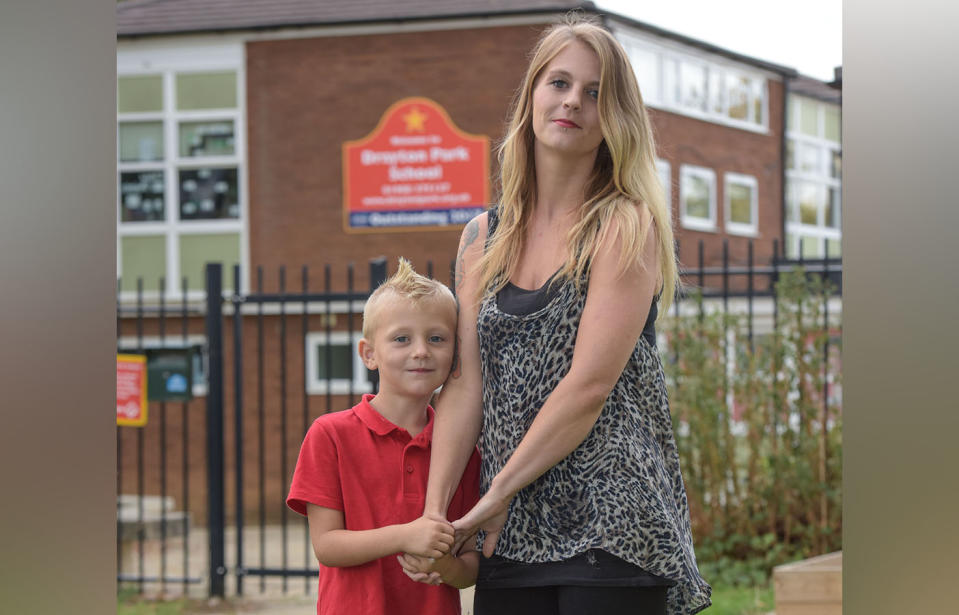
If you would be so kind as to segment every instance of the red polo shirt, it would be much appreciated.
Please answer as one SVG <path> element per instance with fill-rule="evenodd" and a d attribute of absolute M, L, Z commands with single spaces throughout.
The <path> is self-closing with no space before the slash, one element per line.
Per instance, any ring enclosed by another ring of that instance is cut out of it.
<path fill-rule="evenodd" d="M 362 401 L 350 410 L 326 414 L 316 419 L 304 437 L 286 504 L 295 511 L 305 515 L 307 503 L 343 511 L 345 529 L 362 530 L 409 522 L 421 516 L 425 501 L 434 413 L 428 406 L 428 424 L 416 437 L 384 418 L 368 403 L 374 395 L 364 395 Z M 448 585 L 432 586 L 410 580 L 403 572 L 394 554 L 362 565 L 349 567 L 319 567 L 317 614 L 382 615 L 458 614 L 460 609 L 459 591 Z M 479 454 L 474 450 L 448 510 L 449 520 L 458 519 L 471 509 L 479 498 Z"/>

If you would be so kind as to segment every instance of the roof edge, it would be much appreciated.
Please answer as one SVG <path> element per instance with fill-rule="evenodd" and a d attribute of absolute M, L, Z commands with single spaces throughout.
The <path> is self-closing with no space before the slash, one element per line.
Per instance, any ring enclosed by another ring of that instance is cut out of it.
<path fill-rule="evenodd" d="M 432 21 L 447 21 L 471 19 L 485 19 L 543 15 L 564 15 L 572 11 L 581 10 L 587 12 L 598 12 L 595 5 L 591 0 L 567 8 L 555 8 L 504 10 L 493 12 L 472 12 L 436 15 L 366 19 L 352 19 L 337 21 L 298 22 L 216 28 L 200 28 L 162 31 L 146 30 L 122 33 L 118 32 L 116 36 L 117 40 L 151 37 L 195 35 L 200 34 L 216 34 L 246 32 L 258 32 L 283 29 L 304 29 L 330 27 L 366 26 L 384 24 L 418 23 Z"/>
<path fill-rule="evenodd" d="M 179 36 L 249 32 L 261 32 L 286 29 L 299 30 L 314 28 L 362 26 L 476 19 L 486 19 L 528 16 L 561 16 L 577 10 L 593 14 L 602 18 L 608 27 L 608 20 L 616 21 L 668 39 L 743 63 L 748 64 L 791 78 L 799 77 L 799 72 L 794 68 L 762 60 L 726 49 L 722 47 L 616 13 L 599 7 L 591 0 L 585 0 L 565 8 L 531 8 L 511 10 L 477 11 L 439 15 L 365 19 L 350 19 L 338 21 L 284 22 L 272 24 L 216 28 L 203 27 L 178 30 L 135 30 L 116 34 L 117 40 L 134 40 L 150 37 Z"/>
<path fill-rule="evenodd" d="M 799 72 L 795 68 L 766 61 L 730 50 L 708 42 L 697 39 L 610 11 L 602 13 L 609 18 L 620 21 L 626 24 L 659 36 L 671 39 L 687 45 L 701 49 L 710 53 L 727 57 L 740 62 L 753 65 L 790 78 L 799 76 Z"/>

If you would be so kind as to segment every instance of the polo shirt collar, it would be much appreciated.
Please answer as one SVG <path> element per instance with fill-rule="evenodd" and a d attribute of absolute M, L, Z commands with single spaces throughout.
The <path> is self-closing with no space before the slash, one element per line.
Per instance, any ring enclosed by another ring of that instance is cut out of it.
<path fill-rule="evenodd" d="M 369 429 L 380 436 L 384 436 L 396 430 L 400 430 L 405 431 L 381 415 L 369 402 L 375 397 L 373 394 L 364 394 L 360 403 L 354 407 L 354 412 L 366 426 Z M 427 409 L 428 420 L 426 426 L 414 439 L 424 438 L 427 442 L 431 441 L 432 432 L 434 420 L 434 410 L 428 404 Z"/>

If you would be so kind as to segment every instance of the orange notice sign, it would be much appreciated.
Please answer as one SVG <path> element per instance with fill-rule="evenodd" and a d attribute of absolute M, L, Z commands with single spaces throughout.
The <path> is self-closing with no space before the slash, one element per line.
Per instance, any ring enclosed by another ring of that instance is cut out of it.
<path fill-rule="evenodd" d="M 116 395 L 117 417 L 117 425 L 143 427 L 147 420 L 146 359 L 145 355 L 117 354 L 117 391 Z"/>
<path fill-rule="evenodd" d="M 439 228 L 464 224 L 484 210 L 489 200 L 489 137 L 464 133 L 456 127 L 445 110 L 437 103 L 427 98 L 415 97 L 400 100 L 387 109 L 376 128 L 366 138 L 343 143 L 343 166 L 344 222 L 346 230 L 351 232 Z"/>

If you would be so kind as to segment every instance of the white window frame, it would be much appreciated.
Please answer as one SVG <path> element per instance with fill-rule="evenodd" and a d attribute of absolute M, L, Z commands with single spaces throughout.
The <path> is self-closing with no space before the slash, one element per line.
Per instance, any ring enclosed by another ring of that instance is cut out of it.
<path fill-rule="evenodd" d="M 630 59 L 635 71 L 635 67 L 639 64 L 633 61 L 633 54 L 649 54 L 652 58 L 653 65 L 655 73 L 655 83 L 640 84 L 641 92 L 645 104 L 659 104 L 664 96 L 664 87 L 663 66 L 661 55 L 658 50 L 641 45 L 637 45 L 628 40 L 626 47 L 624 46 Z M 641 81 L 639 73 L 636 74 L 638 84 Z"/>
<path fill-rule="evenodd" d="M 329 345 L 350 347 L 353 367 L 352 391 L 356 394 L 372 393 L 373 389 L 367 375 L 368 371 L 357 351 L 357 343 L 362 337 L 362 332 L 333 331 L 328 334 L 321 331 L 307 333 L 305 341 L 305 378 L 307 393 L 311 395 L 334 394 L 341 395 L 350 393 L 350 379 L 344 378 L 331 379 L 329 390 L 326 379 L 317 378 L 317 367 L 316 349 Z"/>
<path fill-rule="evenodd" d="M 657 89 L 660 95 L 643 100 L 649 106 L 707 121 L 763 134 L 770 134 L 769 123 L 769 80 L 778 77 L 760 69 L 737 63 L 727 58 L 689 47 L 675 41 L 639 32 L 621 26 L 613 27 L 613 33 L 630 55 L 633 49 L 654 53 L 659 64 Z M 747 104 L 749 119 L 739 120 L 728 116 L 729 97 L 722 93 L 722 111 L 716 112 L 712 107 L 713 93 L 709 90 L 714 77 L 723 88 L 730 78 L 745 77 L 761 84 L 760 93 L 760 117 L 754 117 L 756 99 L 750 92 Z M 706 112 L 698 108 L 685 106 L 677 96 L 681 87 L 680 71 L 683 63 L 700 65 L 706 68 Z M 668 91 L 666 86 L 671 82 L 665 73 L 673 68 L 672 83 L 677 87 L 672 91 Z"/>
<path fill-rule="evenodd" d="M 242 271 L 249 271 L 249 235 L 247 155 L 246 138 L 246 85 L 244 44 L 239 39 L 223 42 L 197 38 L 190 42 L 172 46 L 164 42 L 120 44 L 117 48 L 117 78 L 156 75 L 161 75 L 163 84 L 163 109 L 158 112 L 117 114 L 117 146 L 119 152 L 119 124 L 129 121 L 162 121 L 164 140 L 164 159 L 156 162 L 118 162 L 116 175 L 117 275 L 123 279 L 122 240 L 126 237 L 161 236 L 165 239 L 165 294 L 168 300 L 176 300 L 182 297 L 180 261 L 180 237 L 202 234 L 237 234 L 239 242 L 239 262 Z M 239 218 L 180 221 L 179 171 L 190 169 L 236 167 L 239 214 Z M 228 71 L 236 73 L 236 106 L 228 109 L 180 111 L 176 109 L 176 75 Z M 123 172 L 155 169 L 164 173 L 164 221 L 121 222 L 120 176 Z M 234 154 L 229 156 L 179 157 L 179 122 L 184 121 L 212 121 L 216 120 L 232 121 L 234 130 Z M 187 299 L 198 300 L 205 296 L 204 280 L 191 280 Z M 136 295 L 134 280 L 124 280 L 120 301 L 132 301 Z M 149 283 L 144 289 L 144 298 L 156 299 L 161 292 Z M 244 276 L 240 283 L 242 292 L 249 292 L 248 276 Z M 225 286 L 232 286 L 232 272 L 226 271 L 224 275 Z"/>
<path fill-rule="evenodd" d="M 799 152 L 802 146 L 814 147 L 820 150 L 820 167 L 812 172 L 786 168 L 787 194 L 784 213 L 786 236 L 784 239 L 786 256 L 790 258 L 798 258 L 800 242 L 805 238 L 818 241 L 820 254 L 827 255 L 827 240 L 841 241 L 842 202 L 841 187 L 841 178 L 831 177 L 832 156 L 836 153 L 841 154 L 841 142 L 825 139 L 825 109 L 836 104 L 821 101 L 797 94 L 791 94 L 789 99 L 786 137 L 793 145 L 793 165 L 798 164 Z M 796 187 L 799 181 L 815 184 L 823 188 L 827 199 L 817 211 L 817 225 L 807 224 L 789 219 L 789 203 L 797 200 Z M 811 102 L 817 106 L 817 136 L 808 135 L 799 131 L 801 101 Z M 839 228 L 829 227 L 826 219 L 830 189 L 836 190 L 839 195 L 838 201 L 840 224 Z"/>
<path fill-rule="evenodd" d="M 671 211 L 672 204 L 671 200 L 672 188 L 671 165 L 668 161 L 657 158 L 655 162 L 657 172 L 663 188 L 665 203 L 667 211 Z"/>
<path fill-rule="evenodd" d="M 717 232 L 717 197 L 716 193 L 717 189 L 716 174 L 713 169 L 691 165 L 683 164 L 680 167 L 680 201 L 679 205 L 681 225 L 686 229 L 708 232 Z M 694 177 L 706 180 L 709 184 L 709 219 L 686 215 L 686 179 Z"/>
<path fill-rule="evenodd" d="M 752 237 L 758 237 L 758 220 L 759 212 L 758 201 L 758 181 L 754 176 L 736 173 L 728 172 L 724 174 L 724 183 L 723 187 L 724 197 L 725 231 L 730 234 Z M 730 184 L 735 184 L 747 186 L 751 189 L 750 218 L 751 222 L 747 224 L 731 221 L 731 192 L 729 188 Z"/>

